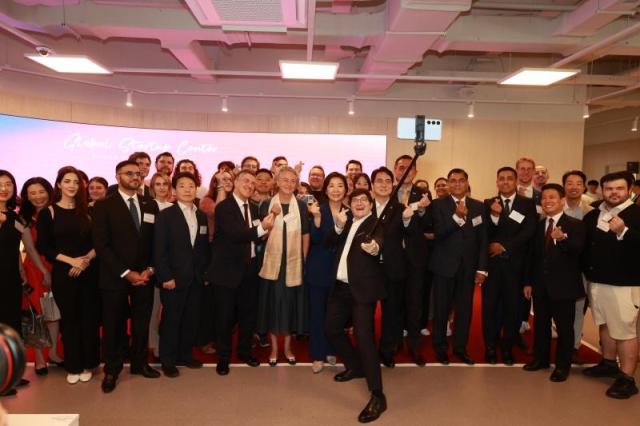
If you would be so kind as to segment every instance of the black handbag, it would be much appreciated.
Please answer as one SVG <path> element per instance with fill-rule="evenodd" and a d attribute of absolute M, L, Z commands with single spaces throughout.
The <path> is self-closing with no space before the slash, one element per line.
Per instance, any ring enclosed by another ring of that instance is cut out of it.
<path fill-rule="evenodd" d="M 24 297 L 28 302 L 28 309 L 22 310 L 21 321 L 22 338 L 26 347 L 37 348 L 37 349 L 48 348 L 52 346 L 52 341 L 43 315 L 38 314 L 34 309 L 28 297 Z"/>

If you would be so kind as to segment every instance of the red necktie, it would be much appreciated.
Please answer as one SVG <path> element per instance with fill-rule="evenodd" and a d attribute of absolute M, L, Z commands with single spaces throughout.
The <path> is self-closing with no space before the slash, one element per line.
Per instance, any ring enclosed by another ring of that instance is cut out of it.
<path fill-rule="evenodd" d="M 548 224 L 545 235 L 545 252 L 547 252 L 552 244 L 552 240 L 553 240 L 551 235 L 554 227 L 554 222 L 552 218 L 549 218 Z"/>

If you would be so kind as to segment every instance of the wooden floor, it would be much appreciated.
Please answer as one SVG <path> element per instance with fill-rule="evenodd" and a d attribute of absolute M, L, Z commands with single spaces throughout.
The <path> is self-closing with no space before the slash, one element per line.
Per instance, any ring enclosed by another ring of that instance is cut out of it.
<path fill-rule="evenodd" d="M 104 395 L 100 389 L 101 373 L 88 383 L 67 385 L 63 369 L 51 368 L 48 376 L 43 378 L 35 376 L 31 365 L 26 376 L 32 383 L 19 391 L 18 396 L 1 398 L 0 402 L 12 413 L 79 413 L 82 426 L 170 425 L 260 425 L 329 425 L 333 426 L 357 424 L 357 415 L 369 399 L 365 380 L 356 380 L 346 383 L 335 383 L 332 377 L 341 367 L 331 367 L 316 375 L 312 374 L 310 366 L 280 366 L 273 368 L 266 366 L 255 368 L 233 365 L 229 376 L 221 377 L 209 366 L 199 370 L 180 369 L 181 377 L 174 379 L 163 377 L 153 380 L 130 375 L 124 370 L 115 393 Z M 612 400 L 603 394 L 612 380 L 585 378 L 576 367 L 566 383 L 553 383 L 548 380 L 549 371 L 530 373 L 516 367 L 426 365 L 428 367 L 399 366 L 394 369 L 383 369 L 383 380 L 389 408 L 375 424 L 384 425 L 484 425 L 498 426 L 555 425 L 594 425 L 638 426 L 640 422 L 640 395 L 625 401 Z"/>

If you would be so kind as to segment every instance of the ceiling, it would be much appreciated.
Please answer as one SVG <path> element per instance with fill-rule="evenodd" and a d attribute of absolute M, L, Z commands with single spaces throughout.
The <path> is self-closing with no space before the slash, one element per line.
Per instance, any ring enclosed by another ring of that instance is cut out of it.
<path fill-rule="evenodd" d="M 636 17 L 640 1 L 618 0 L 326 0 L 0 0 L 0 85 L 10 91 L 108 104 L 123 105 L 125 91 L 133 91 L 136 105 L 152 108 L 209 111 L 226 95 L 231 108 L 250 113 L 273 110 L 275 104 L 284 111 L 346 113 L 347 100 L 354 99 L 359 113 L 387 115 L 394 112 L 410 113 L 421 108 L 463 115 L 469 102 L 475 102 L 477 115 L 482 117 L 483 105 L 500 114 L 517 112 L 537 116 L 581 118 L 584 103 L 594 112 L 640 105 L 640 19 Z M 23 58 L 25 53 L 33 53 L 36 46 L 46 46 L 61 54 L 87 54 L 114 72 L 107 76 L 58 74 Z M 497 80 L 522 67 L 581 68 L 580 75 L 548 88 L 511 88 L 498 85 Z M 336 82 L 293 82 L 281 80 L 277 62 L 282 59 L 340 62 Z"/>

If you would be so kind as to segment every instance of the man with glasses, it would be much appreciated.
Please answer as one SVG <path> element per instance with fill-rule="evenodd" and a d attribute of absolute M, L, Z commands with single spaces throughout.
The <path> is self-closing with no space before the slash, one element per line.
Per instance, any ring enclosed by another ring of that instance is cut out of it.
<path fill-rule="evenodd" d="M 136 162 L 139 167 L 141 182 L 141 184 L 138 189 L 138 195 L 151 199 L 150 190 L 149 186 L 145 184 L 145 180 L 147 177 L 150 171 L 151 160 L 149 155 L 145 152 L 134 152 L 129 156 L 128 160 Z M 114 184 L 109 186 L 107 190 L 107 195 L 110 196 L 117 193 L 118 189 L 118 184 Z"/>
<path fill-rule="evenodd" d="M 147 364 L 147 348 L 149 325 L 153 301 L 153 285 L 151 281 L 155 271 L 152 266 L 152 247 L 155 218 L 158 212 L 158 204 L 138 196 L 138 189 L 142 182 L 140 169 L 136 162 L 127 160 L 116 165 L 116 177 L 118 184 L 118 192 L 113 196 L 97 202 L 95 206 L 93 229 L 94 245 L 100 261 L 99 285 L 101 290 L 103 310 L 103 350 L 105 362 L 102 389 L 104 393 L 110 393 L 115 389 L 118 376 L 123 367 L 128 314 L 131 313 L 131 374 L 141 375 L 146 378 L 157 378 L 161 374 Z"/>
<path fill-rule="evenodd" d="M 314 165 L 309 171 L 308 180 L 309 185 L 311 188 L 311 193 L 320 204 L 325 198 L 323 191 L 322 192 L 325 176 L 325 172 L 322 166 L 318 165 Z"/>

